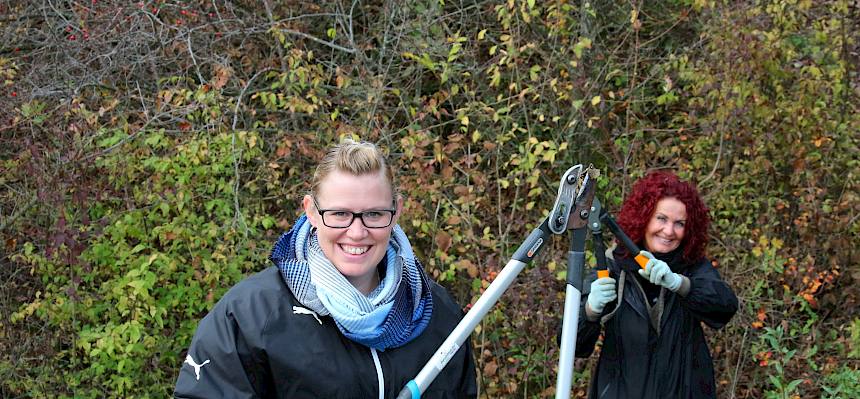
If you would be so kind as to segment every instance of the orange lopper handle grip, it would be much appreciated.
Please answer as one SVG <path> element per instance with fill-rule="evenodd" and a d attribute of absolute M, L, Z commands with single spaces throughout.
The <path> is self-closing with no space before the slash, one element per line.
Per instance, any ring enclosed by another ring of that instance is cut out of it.
<path fill-rule="evenodd" d="M 640 252 L 641 253 L 635 256 L 635 261 L 639 264 L 642 269 L 645 269 L 647 264 L 650 259 L 646 256 L 644 255 Z"/>
<path fill-rule="evenodd" d="M 597 270 L 597 277 L 600 278 L 609 277 L 609 271 L 604 269 L 605 270 Z"/>

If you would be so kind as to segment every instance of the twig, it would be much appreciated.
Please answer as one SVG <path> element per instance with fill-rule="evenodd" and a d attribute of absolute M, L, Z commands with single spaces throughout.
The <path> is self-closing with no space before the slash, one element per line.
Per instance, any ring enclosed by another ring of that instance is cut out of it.
<path fill-rule="evenodd" d="M 286 28 L 279 28 L 284 32 L 303 37 L 305 38 L 324 45 L 340 51 L 342 51 L 351 54 L 353 54 L 357 51 L 353 48 L 347 48 L 328 41 L 323 40 L 311 35 L 298 31 Z"/>
<path fill-rule="evenodd" d="M 14 213 L 0 224 L 0 231 L 4 230 L 9 226 L 25 212 L 36 203 L 38 197 L 33 196 L 25 205 L 21 207 Z"/>
<path fill-rule="evenodd" d="M 136 88 L 140 97 L 141 103 L 142 108 L 143 106 L 143 110 L 144 116 L 148 117 L 149 115 L 143 95 L 139 85 L 139 81 L 135 79 L 135 82 Z"/>
<path fill-rule="evenodd" d="M 241 104 L 242 98 L 253 81 L 262 74 L 269 71 L 274 69 L 270 67 L 268 67 L 259 71 L 248 80 L 237 98 L 237 101 L 234 107 L 234 117 L 232 122 L 231 129 L 235 130 L 236 128 L 238 117 L 238 109 Z"/>
<path fill-rule="evenodd" d="M 197 76 L 198 76 L 198 83 L 201 84 L 205 83 L 205 81 L 201 74 L 200 69 L 193 52 L 191 40 L 191 36 L 190 31 L 186 37 L 187 47 L 193 64 L 194 64 Z"/>
<path fill-rule="evenodd" d="M 702 180 L 698 183 L 700 186 L 706 182 L 713 177 L 717 169 L 720 162 L 722 151 L 723 153 L 724 139 L 724 134 L 722 130 L 722 125 L 716 134 L 720 134 L 720 141 L 718 153 L 713 167 L 710 173 Z"/>
<path fill-rule="evenodd" d="M 354 49 L 355 45 L 354 41 L 353 20 L 353 14 L 355 7 L 358 2 L 358 0 L 354 0 L 350 8 L 349 15 L 348 13 L 349 20 L 348 39 L 350 44 Z"/>
<path fill-rule="evenodd" d="M 731 394 L 730 398 L 733 399 L 735 396 L 735 392 L 737 384 L 738 378 L 738 373 L 740 369 L 741 361 L 743 358 L 745 353 L 743 349 L 749 331 L 745 329 L 740 348 L 738 359 L 733 378 L 731 390 L 730 389 Z"/>
<path fill-rule="evenodd" d="M 278 56 L 281 66 L 281 72 L 285 74 L 287 70 L 287 66 L 283 51 L 283 47 L 280 43 L 276 43 L 274 46 L 277 52 Z M 275 25 L 274 15 L 273 14 L 271 5 L 269 1 L 267 0 L 263 2 L 265 9 L 270 24 Z"/>
<path fill-rule="evenodd" d="M 239 189 L 240 183 L 239 164 L 240 157 L 237 157 L 236 144 L 236 127 L 238 122 L 239 108 L 241 104 L 243 96 L 254 80 L 262 74 L 273 69 L 270 67 L 259 71 L 248 80 L 237 98 L 234 110 L 233 120 L 231 125 L 232 135 L 231 142 L 234 171 L 234 177 L 235 181 L 233 186 L 234 206 L 234 226 L 237 222 L 246 227 L 239 202 Z M 244 233 L 247 237 L 247 228 L 245 228 Z"/>

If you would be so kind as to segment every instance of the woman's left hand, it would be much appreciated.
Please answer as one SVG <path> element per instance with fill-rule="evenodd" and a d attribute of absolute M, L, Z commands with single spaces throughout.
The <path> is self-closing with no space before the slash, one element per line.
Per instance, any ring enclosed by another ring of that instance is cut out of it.
<path fill-rule="evenodd" d="M 650 259 L 645 268 L 638 271 L 641 276 L 647 279 L 653 284 L 660 285 L 674 292 L 678 290 L 682 283 L 682 278 L 679 274 L 672 272 L 667 263 L 654 257 L 649 251 L 642 251 L 641 253 Z"/>

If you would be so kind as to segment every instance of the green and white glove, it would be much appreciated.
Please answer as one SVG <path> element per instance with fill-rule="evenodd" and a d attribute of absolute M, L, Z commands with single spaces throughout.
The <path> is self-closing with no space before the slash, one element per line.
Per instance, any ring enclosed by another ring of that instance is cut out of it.
<path fill-rule="evenodd" d="M 672 272 L 667 263 L 655 258 L 649 251 L 643 251 L 639 253 L 644 255 L 650 259 L 646 265 L 645 269 L 641 269 L 637 272 L 644 278 L 647 279 L 653 284 L 662 286 L 674 292 L 678 291 L 684 279 L 679 274 Z"/>
<path fill-rule="evenodd" d="M 587 302 L 588 307 L 595 313 L 599 314 L 603 312 L 604 307 L 609 303 L 616 299 L 617 295 L 616 290 L 616 280 L 610 277 L 604 277 L 598 279 L 591 283 L 591 291 L 588 297 Z"/>

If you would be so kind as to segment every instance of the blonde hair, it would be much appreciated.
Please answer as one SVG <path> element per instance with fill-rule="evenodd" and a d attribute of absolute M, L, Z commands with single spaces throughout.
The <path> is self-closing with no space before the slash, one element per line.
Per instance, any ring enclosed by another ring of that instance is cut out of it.
<path fill-rule="evenodd" d="M 375 144 L 364 141 L 357 142 L 346 137 L 338 144 L 331 147 L 316 167 L 311 183 L 310 191 L 315 197 L 318 193 L 318 188 L 322 181 L 334 170 L 348 173 L 358 176 L 379 173 L 382 169 L 392 191 L 392 195 L 396 198 L 398 191 L 394 182 L 393 172 L 387 163 L 384 154 Z"/>

